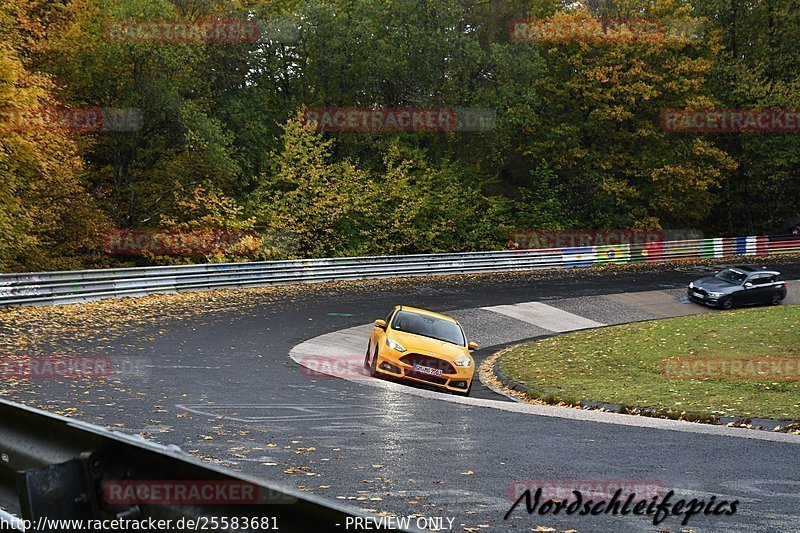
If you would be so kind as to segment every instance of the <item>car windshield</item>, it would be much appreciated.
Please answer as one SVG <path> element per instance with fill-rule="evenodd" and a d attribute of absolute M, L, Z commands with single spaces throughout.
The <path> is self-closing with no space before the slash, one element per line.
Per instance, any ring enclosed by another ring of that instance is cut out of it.
<path fill-rule="evenodd" d="M 736 284 L 740 284 L 747 278 L 746 274 L 733 269 L 728 268 L 721 271 L 716 274 L 715 277 L 722 280 L 732 283 Z"/>
<path fill-rule="evenodd" d="M 465 338 L 461 327 L 456 323 L 446 320 L 433 317 L 405 311 L 399 311 L 395 316 L 392 325 L 392 329 L 404 332 L 431 338 L 461 346 L 465 346 Z"/>

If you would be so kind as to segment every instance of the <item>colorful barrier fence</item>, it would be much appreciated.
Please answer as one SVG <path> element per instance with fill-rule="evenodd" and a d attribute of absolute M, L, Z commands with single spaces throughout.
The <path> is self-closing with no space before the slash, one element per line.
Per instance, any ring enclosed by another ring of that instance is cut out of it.
<path fill-rule="evenodd" d="M 678 259 L 694 259 L 721 258 L 737 256 L 765 256 L 800 252 L 800 235 L 795 236 L 765 237 L 743 237 L 700 239 L 691 241 L 653 242 L 634 244 L 622 244 L 568 248 L 561 249 L 565 267 L 584 267 L 607 264 L 623 264 L 642 261 L 666 261 Z M 548 250 L 539 250 L 540 253 Z"/>
<path fill-rule="evenodd" d="M 16 274 L 0 274 L 0 306 L 63 304 L 108 298 L 131 297 L 150 294 L 345 280 L 464 274 L 562 268 L 586 267 L 611 264 L 750 256 L 760 257 L 784 254 L 800 254 L 800 235 L 720 238 L 563 248 L 494 251 L 490 252 L 295 260 L 285 261 L 194 265 Z"/>

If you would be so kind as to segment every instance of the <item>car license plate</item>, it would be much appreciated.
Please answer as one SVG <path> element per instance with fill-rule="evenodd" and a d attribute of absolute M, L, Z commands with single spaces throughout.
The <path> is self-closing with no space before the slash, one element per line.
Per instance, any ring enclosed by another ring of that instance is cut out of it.
<path fill-rule="evenodd" d="M 437 369 L 425 366 L 418 364 L 414 364 L 413 368 L 415 372 L 417 372 L 434 376 L 440 377 L 443 372 L 441 369 Z"/>

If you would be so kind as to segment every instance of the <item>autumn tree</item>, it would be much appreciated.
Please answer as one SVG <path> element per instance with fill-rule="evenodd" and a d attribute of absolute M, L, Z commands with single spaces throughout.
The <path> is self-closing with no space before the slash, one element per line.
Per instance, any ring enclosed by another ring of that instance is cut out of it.
<path fill-rule="evenodd" d="M 27 2 L 0 8 L 0 111 L 0 244 L 0 270 L 76 268 L 98 257 L 108 223 L 86 185 L 86 170 L 81 155 L 80 143 L 87 142 L 66 126 L 57 122 L 40 120 L 46 112 L 55 110 L 63 104 L 54 97 L 55 88 L 52 80 L 47 75 L 33 71 L 24 60 L 26 50 L 19 50 L 27 41 L 25 25 L 20 24 L 20 18 L 29 18 L 21 8 L 29 7 Z"/>
<path fill-rule="evenodd" d="M 736 164 L 709 139 L 696 136 L 679 136 L 659 130 L 659 115 L 665 108 L 709 105 L 714 101 L 706 86 L 719 46 L 712 41 L 654 28 L 639 34 L 626 23 L 610 28 L 586 10 L 571 8 L 543 21 L 534 41 L 545 65 L 545 74 L 536 80 L 536 112 L 530 123 L 524 153 L 534 163 L 543 160 L 556 175 L 581 223 L 589 227 L 651 228 L 702 225 L 717 198 L 717 189 Z M 663 21 L 661 28 L 678 21 L 690 26 L 696 22 L 685 6 L 669 1 L 651 3 L 648 10 L 617 13 L 621 18 Z"/>

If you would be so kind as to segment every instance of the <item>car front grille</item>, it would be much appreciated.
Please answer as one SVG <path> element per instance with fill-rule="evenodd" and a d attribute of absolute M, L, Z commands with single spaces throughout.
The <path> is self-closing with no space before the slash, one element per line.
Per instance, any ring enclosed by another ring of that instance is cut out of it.
<path fill-rule="evenodd" d="M 456 370 L 449 362 L 439 358 L 412 353 L 405 355 L 400 358 L 400 361 L 413 367 L 416 364 L 436 369 L 442 370 L 443 374 L 457 374 Z"/>

